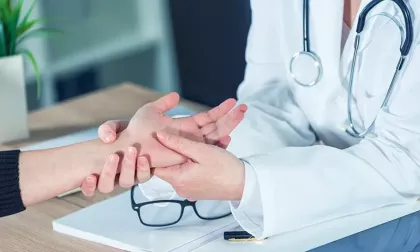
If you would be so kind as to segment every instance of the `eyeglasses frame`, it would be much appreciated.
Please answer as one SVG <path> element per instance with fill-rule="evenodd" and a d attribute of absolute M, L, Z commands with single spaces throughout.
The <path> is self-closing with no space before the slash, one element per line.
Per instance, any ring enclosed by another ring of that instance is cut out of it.
<path fill-rule="evenodd" d="M 182 219 L 185 207 L 191 206 L 198 217 L 203 220 L 214 220 L 224 218 L 232 214 L 231 212 L 227 214 L 218 217 L 208 218 L 201 216 L 200 215 L 197 210 L 196 205 L 196 201 L 190 201 L 186 199 L 184 200 L 163 200 L 149 201 L 141 203 L 136 203 L 134 199 L 134 191 L 136 186 L 138 186 L 139 185 L 135 185 L 131 187 L 131 205 L 133 210 L 137 212 L 140 221 L 143 225 L 151 227 L 162 227 L 169 226 L 173 225 L 177 223 Z M 157 204 L 159 203 L 176 203 L 181 205 L 181 212 L 179 218 L 175 221 L 171 223 L 165 224 L 160 224 L 154 225 L 145 223 L 141 218 L 140 209 L 143 206 L 153 204 Z"/>

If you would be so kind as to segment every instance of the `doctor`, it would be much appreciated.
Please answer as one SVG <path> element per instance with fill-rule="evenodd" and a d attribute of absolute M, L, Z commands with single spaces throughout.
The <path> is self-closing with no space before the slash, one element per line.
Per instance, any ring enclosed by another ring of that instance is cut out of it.
<path fill-rule="evenodd" d="M 248 110 L 244 120 L 231 135 L 231 142 L 227 150 L 163 133 L 158 134 L 159 141 L 167 147 L 189 157 L 192 161 L 184 164 L 154 169 L 154 176 L 170 184 L 179 195 L 194 200 L 207 199 L 230 200 L 234 216 L 244 229 L 258 237 L 266 237 L 326 221 L 375 209 L 394 204 L 411 204 L 420 197 L 420 108 L 417 104 L 420 96 L 420 53 L 417 46 L 420 8 L 420 1 L 336 0 L 313 1 L 295 0 L 251 0 L 253 22 L 250 30 L 246 55 L 247 65 L 245 77 L 238 90 L 239 101 L 248 105 Z"/>

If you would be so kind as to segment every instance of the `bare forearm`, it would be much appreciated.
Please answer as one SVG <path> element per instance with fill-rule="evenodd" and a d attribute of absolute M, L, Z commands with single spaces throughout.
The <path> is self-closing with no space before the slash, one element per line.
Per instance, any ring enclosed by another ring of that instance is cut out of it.
<path fill-rule="evenodd" d="M 99 173 L 108 155 L 118 150 L 117 145 L 106 145 L 99 142 L 98 140 L 91 141 L 59 148 L 38 151 L 22 152 L 19 158 L 19 176 L 22 199 L 25 206 L 29 206 L 54 197 L 69 190 L 79 187 L 84 178 L 89 175 Z"/>

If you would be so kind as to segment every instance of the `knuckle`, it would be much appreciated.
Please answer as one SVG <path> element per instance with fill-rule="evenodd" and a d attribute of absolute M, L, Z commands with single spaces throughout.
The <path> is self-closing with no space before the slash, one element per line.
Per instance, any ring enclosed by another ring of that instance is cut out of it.
<path fill-rule="evenodd" d="M 150 175 L 148 174 L 141 174 L 143 175 L 139 175 L 138 178 L 139 183 L 143 183 L 147 182 L 150 178 Z"/>
<path fill-rule="evenodd" d="M 133 182 L 125 181 L 121 181 L 120 184 L 121 187 L 127 189 L 132 187 L 134 183 Z"/>
<path fill-rule="evenodd" d="M 121 168 L 121 173 L 130 173 L 134 171 L 134 162 L 128 159 L 125 159 Z"/>
<path fill-rule="evenodd" d="M 134 178 L 132 177 L 124 176 L 126 177 L 120 177 L 119 184 L 122 188 L 131 188 L 133 186 L 134 182 Z"/>
<path fill-rule="evenodd" d="M 104 194 L 108 194 L 112 192 L 114 189 L 112 186 L 105 186 L 101 188 L 100 189 L 99 191 Z"/>
<path fill-rule="evenodd" d="M 107 170 L 109 169 L 105 170 L 103 174 L 104 178 L 108 180 L 108 179 L 112 179 L 115 178 L 115 173 L 111 170 Z"/>

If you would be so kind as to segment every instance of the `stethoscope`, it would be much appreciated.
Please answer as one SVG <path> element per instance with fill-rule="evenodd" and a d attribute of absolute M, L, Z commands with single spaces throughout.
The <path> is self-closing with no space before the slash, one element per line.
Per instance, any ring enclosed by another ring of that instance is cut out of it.
<path fill-rule="evenodd" d="M 323 69 L 321 61 L 318 55 L 312 51 L 310 47 L 309 28 L 309 0 L 303 0 L 303 51 L 294 54 L 290 62 L 289 68 L 292 79 L 297 83 L 306 87 L 310 87 L 319 83 L 323 74 Z M 372 0 L 361 12 L 358 20 L 356 32 L 357 32 L 354 44 L 354 50 L 349 79 L 349 90 L 347 99 L 347 109 L 349 126 L 345 131 L 352 136 L 361 138 L 365 136 L 373 130 L 377 115 L 367 129 L 358 131 L 354 125 L 351 109 L 352 103 L 352 96 L 354 84 L 354 77 L 357 59 L 359 50 L 361 35 L 365 25 L 368 13 L 376 6 L 385 0 Z M 401 55 L 396 67 L 392 80 L 385 97 L 381 105 L 381 110 L 387 107 L 392 93 L 401 73 L 413 43 L 413 25 L 411 15 L 408 7 L 403 0 L 391 0 L 398 6 L 404 16 L 405 26 L 405 40 L 402 41 L 400 49 Z"/>

